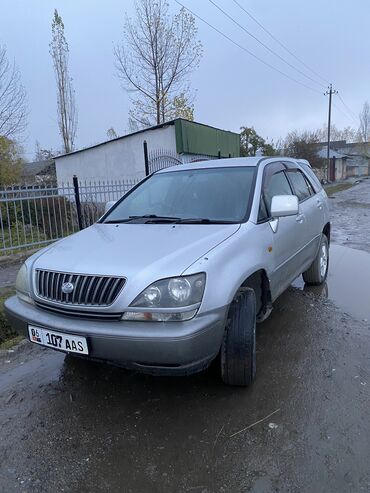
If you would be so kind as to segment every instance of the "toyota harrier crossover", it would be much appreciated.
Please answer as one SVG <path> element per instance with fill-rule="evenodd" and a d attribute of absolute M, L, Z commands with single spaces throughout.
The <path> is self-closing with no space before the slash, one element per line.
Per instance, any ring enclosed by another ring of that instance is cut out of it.
<path fill-rule="evenodd" d="M 325 281 L 328 269 L 330 230 L 327 196 L 307 161 L 278 157 L 252 157 L 204 161 L 167 168 L 148 176 L 110 207 L 97 223 L 41 250 L 28 259 L 17 274 L 16 295 L 5 301 L 6 313 L 14 328 L 35 343 L 72 354 L 115 363 L 127 368 L 157 374 L 185 375 L 201 371 L 217 358 L 223 382 L 233 385 L 249 385 L 256 375 L 256 322 L 262 321 L 270 314 L 274 300 L 301 274 L 307 284 L 319 284 Z"/>

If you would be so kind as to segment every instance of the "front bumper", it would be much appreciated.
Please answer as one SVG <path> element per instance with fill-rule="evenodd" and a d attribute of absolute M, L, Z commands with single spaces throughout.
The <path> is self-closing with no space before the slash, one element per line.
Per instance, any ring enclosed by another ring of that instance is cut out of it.
<path fill-rule="evenodd" d="M 104 321 L 73 317 L 54 314 L 19 300 L 17 296 L 13 296 L 5 302 L 5 312 L 11 324 L 16 331 L 28 337 L 28 324 L 53 330 L 87 337 L 90 358 L 110 361 L 128 368 L 134 368 L 144 372 L 170 374 L 190 374 L 201 370 L 206 367 L 218 353 L 223 339 L 227 313 L 227 306 L 204 314 L 200 314 L 190 321 L 182 322 L 152 322 Z"/>

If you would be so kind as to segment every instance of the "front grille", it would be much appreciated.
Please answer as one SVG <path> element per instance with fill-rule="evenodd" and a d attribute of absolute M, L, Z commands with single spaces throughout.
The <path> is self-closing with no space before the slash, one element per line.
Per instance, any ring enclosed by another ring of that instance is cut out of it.
<path fill-rule="evenodd" d="M 125 279 L 121 277 L 102 276 L 92 275 L 85 275 L 59 272 L 42 270 L 36 269 L 36 286 L 38 296 L 46 300 L 64 304 L 88 306 L 109 306 L 114 302 L 123 287 L 125 283 Z M 62 290 L 62 286 L 66 283 L 70 283 L 74 286 L 72 292 L 66 294 Z"/>
<path fill-rule="evenodd" d="M 49 305 L 44 304 L 39 302 L 36 302 L 37 307 L 52 313 L 61 314 L 64 316 L 79 318 L 85 318 L 93 320 L 108 321 L 119 321 L 122 317 L 122 313 L 112 313 L 100 312 L 88 311 L 76 310 L 69 306 L 57 307 Z"/>

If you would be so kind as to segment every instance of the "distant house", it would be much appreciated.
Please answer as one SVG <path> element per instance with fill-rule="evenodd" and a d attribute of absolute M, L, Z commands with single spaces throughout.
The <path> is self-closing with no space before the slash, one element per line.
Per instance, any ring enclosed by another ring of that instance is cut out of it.
<path fill-rule="evenodd" d="M 145 177 L 146 161 L 149 172 L 174 164 L 185 162 L 194 162 L 201 159 L 224 157 L 238 157 L 240 153 L 240 138 L 239 134 L 179 118 L 168 122 L 100 143 L 96 145 L 67 154 L 55 157 L 58 187 L 67 182 L 71 183 L 75 174 L 80 181 L 95 182 L 110 180 L 136 180 Z M 144 152 L 144 142 L 146 147 Z"/>
<path fill-rule="evenodd" d="M 334 141 L 330 143 L 330 164 L 329 175 L 330 180 L 340 180 L 352 177 L 368 176 L 370 173 L 370 142 L 362 143 L 348 143 L 344 140 L 339 141 Z M 314 144 L 318 147 L 318 156 L 326 159 L 327 155 L 327 143 L 321 143 L 319 144 Z"/>
<path fill-rule="evenodd" d="M 29 163 L 24 164 L 22 169 L 21 176 L 21 181 L 26 184 L 52 184 L 56 185 L 56 170 L 54 158 L 49 160 L 41 161 Z"/>

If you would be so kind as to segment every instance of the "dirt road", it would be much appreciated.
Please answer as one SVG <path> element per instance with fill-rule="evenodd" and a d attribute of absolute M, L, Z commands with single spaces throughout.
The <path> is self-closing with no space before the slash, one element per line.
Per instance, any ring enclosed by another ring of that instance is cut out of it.
<path fill-rule="evenodd" d="M 0 357 L 0 492 L 51 492 L 57 491 L 76 492 L 247 492 L 259 493 L 282 492 L 351 492 L 370 491 L 370 422 L 369 418 L 370 398 L 369 356 L 370 352 L 370 310 L 367 295 L 370 289 L 370 248 L 355 232 L 367 227 L 367 203 L 370 208 L 370 180 L 339 194 L 331 201 L 335 212 L 360 209 L 351 202 L 361 202 L 362 215 L 354 213 L 356 227 L 350 229 L 350 222 L 334 216 L 335 231 L 333 237 L 336 242 L 362 246 L 363 252 L 336 245 L 331 249 L 331 264 L 328 284 L 321 289 L 306 289 L 299 280 L 278 301 L 270 318 L 258 328 L 257 380 L 251 389 L 228 388 L 219 381 L 216 365 L 200 375 L 186 378 L 154 378 L 99 364 L 76 359 L 25 343 L 14 352 L 3 352 Z"/>

